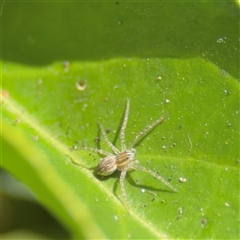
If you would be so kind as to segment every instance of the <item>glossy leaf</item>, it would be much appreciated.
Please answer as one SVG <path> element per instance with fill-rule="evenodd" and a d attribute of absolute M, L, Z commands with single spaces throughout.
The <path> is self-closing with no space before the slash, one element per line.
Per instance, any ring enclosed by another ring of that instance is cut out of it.
<path fill-rule="evenodd" d="M 32 48 L 38 56 L 31 51 L 31 44 L 26 42 L 25 55 L 20 58 L 17 44 L 5 43 L 12 53 L 3 53 L 2 107 L 3 167 L 29 186 L 39 199 L 70 231 L 77 238 L 172 238 L 237 238 L 239 229 L 239 204 L 238 200 L 239 192 L 239 104 L 238 100 L 239 89 L 237 59 L 238 54 L 236 36 L 233 30 L 227 27 L 229 22 L 236 26 L 235 4 L 222 3 L 215 9 L 214 3 L 150 3 L 117 3 L 81 3 L 81 14 L 73 7 L 73 3 L 35 3 L 48 9 L 51 14 L 50 6 L 56 7 L 56 12 L 63 13 L 63 8 L 73 24 L 72 15 L 84 19 L 89 18 L 88 27 L 82 40 L 78 44 L 76 39 L 69 38 L 62 40 L 61 35 L 66 37 L 78 34 L 75 27 L 64 33 L 56 28 L 56 36 L 68 49 L 55 45 L 47 53 L 41 50 L 47 46 L 46 42 L 40 44 L 41 33 L 35 32 L 33 36 Z M 94 148 L 100 147 L 110 152 L 100 135 L 97 122 L 101 122 L 108 133 L 109 139 L 119 148 L 118 133 L 127 98 L 131 99 L 129 120 L 126 132 L 126 139 L 128 144 L 137 133 L 147 125 L 167 113 L 168 117 L 138 144 L 136 157 L 145 167 L 157 172 L 179 190 L 176 194 L 146 172 L 130 171 L 125 181 L 130 210 L 128 214 L 121 203 L 122 197 L 118 182 L 119 172 L 103 179 L 94 175 L 94 169 L 102 156 L 84 151 L 72 151 L 72 145 L 87 146 Z M 54 39 L 52 30 L 45 40 L 49 43 Z M 83 22 L 74 20 L 79 23 L 79 31 L 85 29 Z M 49 22 L 43 29 L 50 30 L 54 25 Z M 22 3 L 21 8 L 30 7 L 30 3 Z M 101 14 L 95 15 L 97 7 L 101 7 Z M 107 60 L 100 60 L 105 51 Z M 32 18 L 33 23 L 37 24 L 40 19 Z M 21 11 L 16 7 L 10 6 L 14 11 Z M 204 13 L 209 20 L 201 19 Z M 10 15 L 5 8 L 7 20 Z M 207 23 L 214 27 L 206 29 Z M 96 54 L 91 50 L 96 46 Z M 62 63 L 58 59 L 70 61 Z M 182 9 L 184 13 L 176 15 Z M 11 22 L 3 26 L 7 26 L 11 26 Z"/>

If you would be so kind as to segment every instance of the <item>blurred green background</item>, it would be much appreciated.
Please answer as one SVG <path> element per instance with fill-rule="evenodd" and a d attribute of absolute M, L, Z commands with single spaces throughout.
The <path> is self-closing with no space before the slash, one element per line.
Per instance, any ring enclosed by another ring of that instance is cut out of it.
<path fill-rule="evenodd" d="M 2 48 L 3 60 L 32 65 L 46 65 L 56 61 L 98 61 L 106 59 L 126 57 L 147 58 L 159 57 L 164 58 L 188 58 L 199 57 L 207 59 L 226 71 L 235 77 L 239 77 L 238 65 L 234 64 L 226 64 L 230 61 L 238 63 L 238 53 L 239 35 L 238 26 L 239 8 L 234 1 L 219 2 L 215 1 L 209 2 L 202 1 L 196 2 L 171 2 L 157 1 L 153 2 L 117 1 L 101 2 L 103 1 L 85 2 L 51 1 L 29 2 L 15 1 L 5 3 L 2 19 L 2 31 L 3 39 Z"/>

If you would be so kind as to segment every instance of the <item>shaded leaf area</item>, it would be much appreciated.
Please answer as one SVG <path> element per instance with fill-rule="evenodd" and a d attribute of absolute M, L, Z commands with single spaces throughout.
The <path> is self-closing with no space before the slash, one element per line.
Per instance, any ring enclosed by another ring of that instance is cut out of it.
<path fill-rule="evenodd" d="M 1 216 L 4 220 L 1 224 L 1 239 L 45 239 L 70 239 L 71 235 L 60 225 L 56 218 L 53 218 L 49 212 L 42 206 L 34 200 L 34 196 L 29 194 L 29 190 L 24 184 L 17 180 L 13 177 L 2 170 L 1 170 L 0 174 L 1 178 L 1 199 L 2 207 Z M 8 145 L 3 143 L 4 152 L 8 152 Z M 9 151 L 7 155 L 10 155 Z"/>
<path fill-rule="evenodd" d="M 3 49 L 2 56 L 4 60 L 22 64 L 39 65 L 46 65 L 56 61 L 64 60 L 73 61 L 92 61 L 124 57 L 149 58 L 156 57 L 186 59 L 201 57 L 212 62 L 220 68 L 239 79 L 239 62 L 239 9 L 236 2 L 230 1 L 194 2 L 158 1 L 152 2 L 114 1 L 104 2 L 100 1 L 88 2 L 58 2 L 29 2 L 15 1 L 7 3 L 4 7 L 2 19 Z"/>
<path fill-rule="evenodd" d="M 128 238 L 221 238 L 237 238 L 239 229 L 239 198 L 238 126 L 239 112 L 238 99 L 239 85 L 236 79 L 204 59 L 196 58 L 182 60 L 176 59 L 135 59 L 114 59 L 109 61 L 84 63 L 70 62 L 68 66 L 58 63 L 38 68 L 10 63 L 3 63 L 2 97 L 3 115 L 2 135 L 6 146 L 13 150 L 3 151 L 3 167 L 28 185 L 42 202 L 74 235 L 79 237 Z M 101 122 L 108 131 L 108 138 L 119 146 L 116 136 L 118 132 L 127 97 L 131 105 L 126 135 L 127 142 L 131 141 L 136 133 L 167 112 L 168 116 L 164 122 L 148 135 L 137 146 L 137 158 L 143 166 L 157 172 L 174 186 L 180 192 L 174 193 L 150 175 L 135 171 L 130 172 L 126 178 L 125 185 L 130 206 L 130 215 L 126 212 L 121 203 L 122 198 L 118 183 L 119 172 L 103 179 L 96 177 L 93 173 L 93 169 L 98 163 L 101 156 L 83 151 L 71 151 L 72 145 L 107 148 L 99 133 L 97 122 Z M 12 156 L 11 151 L 17 155 Z"/>

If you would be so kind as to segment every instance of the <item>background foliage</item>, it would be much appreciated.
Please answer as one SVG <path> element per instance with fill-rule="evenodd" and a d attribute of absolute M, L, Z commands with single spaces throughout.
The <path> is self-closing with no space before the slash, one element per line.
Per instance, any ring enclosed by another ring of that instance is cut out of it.
<path fill-rule="evenodd" d="M 39 217 L 37 206 L 24 219 L 32 225 L 17 222 L 8 202 L 16 202 L 19 187 L 13 188 L 7 175 L 2 174 L 4 207 L 3 217 L 10 216 L 6 222 L 3 238 L 14 236 L 37 238 L 69 238 L 69 234 L 75 238 L 220 238 L 233 239 L 239 237 L 239 36 L 239 6 L 234 2 L 124 2 L 120 1 L 100 2 L 18 2 L 5 3 L 2 19 L 2 78 L 1 82 L 2 108 L 2 167 L 30 188 L 40 203 L 58 220 L 68 233 L 50 219 L 51 229 L 46 227 L 46 216 Z M 130 172 L 125 182 L 130 206 L 130 214 L 123 207 L 121 193 L 118 184 L 119 172 L 103 179 L 94 175 L 93 170 L 101 156 L 83 151 L 71 151 L 72 145 L 108 148 L 102 141 L 97 141 L 100 135 L 97 122 L 101 122 L 106 129 L 110 129 L 109 139 L 118 145 L 118 132 L 127 97 L 131 102 L 129 121 L 126 133 L 127 142 L 131 141 L 135 134 L 156 119 L 168 112 L 168 118 L 137 145 L 137 159 L 145 166 L 157 172 L 171 183 L 180 192 L 174 193 L 149 175 L 135 171 Z M 21 230 L 27 227 L 29 231 L 23 236 Z M 185 178 L 186 182 L 180 182 L 180 178 Z M 37 218 L 39 222 L 31 220 Z"/>

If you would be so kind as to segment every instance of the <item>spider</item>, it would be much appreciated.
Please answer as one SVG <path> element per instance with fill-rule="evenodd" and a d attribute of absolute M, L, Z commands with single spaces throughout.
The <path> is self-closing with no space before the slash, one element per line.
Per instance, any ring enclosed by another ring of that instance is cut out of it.
<path fill-rule="evenodd" d="M 151 170 L 147 169 L 139 164 L 139 161 L 135 159 L 136 150 L 134 147 L 137 142 L 139 138 L 148 132 L 160 123 L 165 119 L 167 115 L 165 115 L 146 127 L 146 128 L 138 133 L 131 142 L 128 147 L 126 147 L 125 138 L 125 130 L 127 125 L 129 112 L 130 103 L 129 99 L 127 99 L 125 111 L 123 120 L 122 125 L 120 130 L 120 134 L 121 150 L 117 149 L 108 139 L 103 127 L 101 124 L 99 124 L 103 137 L 106 143 L 113 152 L 114 153 L 110 153 L 101 149 L 97 149 L 85 147 L 82 149 L 98 153 L 106 157 L 102 158 L 96 169 L 96 174 L 103 176 L 108 176 L 112 174 L 117 170 L 121 172 L 119 182 L 120 180 L 120 186 L 124 200 L 123 204 L 128 212 L 128 204 L 126 191 L 124 185 L 124 180 L 128 171 L 132 169 L 146 172 L 150 174 L 162 182 L 174 191 L 177 192 L 177 190 L 168 182 L 159 175 Z"/>

